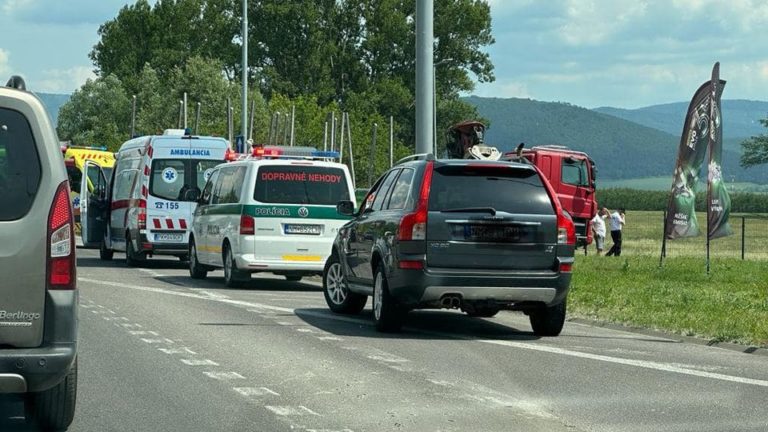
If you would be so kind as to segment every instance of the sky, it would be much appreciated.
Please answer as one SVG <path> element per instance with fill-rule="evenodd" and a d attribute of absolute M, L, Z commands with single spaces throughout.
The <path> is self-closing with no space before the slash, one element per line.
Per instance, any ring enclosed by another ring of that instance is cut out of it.
<path fill-rule="evenodd" d="M 496 82 L 478 84 L 473 94 L 480 96 L 529 98 L 542 101 L 559 101 L 589 108 L 604 106 L 635 108 L 662 103 L 688 101 L 701 83 L 708 80 L 715 61 L 721 61 L 721 78 L 728 81 L 723 98 L 728 99 L 768 100 L 768 0 L 490 0 L 492 19 L 492 32 L 497 42 L 487 49 L 495 66 Z M 100 24 L 116 16 L 127 0 L 0 0 L 0 81 L 14 73 L 23 75 L 31 88 L 38 92 L 71 93 L 93 75 L 93 66 L 87 54 L 98 40 L 97 30 Z"/>

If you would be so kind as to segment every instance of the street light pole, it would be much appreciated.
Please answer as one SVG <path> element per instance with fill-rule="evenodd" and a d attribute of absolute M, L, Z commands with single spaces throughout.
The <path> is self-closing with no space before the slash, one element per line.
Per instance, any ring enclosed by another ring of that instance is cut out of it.
<path fill-rule="evenodd" d="M 433 0 L 416 0 L 416 141 L 415 150 L 416 154 L 429 153 L 433 144 L 433 130 L 434 124 L 430 125 L 433 115 L 434 97 L 433 54 L 433 30 L 434 8 Z"/>
<path fill-rule="evenodd" d="M 248 50 L 248 27 L 247 0 L 243 0 L 242 5 L 243 6 L 242 11 L 243 16 L 242 25 L 242 35 L 243 39 L 242 44 L 242 114 L 241 118 L 242 130 L 241 134 L 243 138 L 243 145 L 245 148 L 248 138 L 248 131 L 247 127 L 248 123 L 248 93 L 248 64 L 247 60 Z"/>

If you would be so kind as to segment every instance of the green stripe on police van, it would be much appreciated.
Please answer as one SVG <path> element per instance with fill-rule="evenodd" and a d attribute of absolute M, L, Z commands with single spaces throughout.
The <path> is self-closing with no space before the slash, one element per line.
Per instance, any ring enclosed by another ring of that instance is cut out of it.
<path fill-rule="evenodd" d="M 338 214 L 335 207 L 304 205 L 281 205 L 245 205 L 243 210 L 245 214 L 259 218 L 285 218 L 308 219 L 328 219 L 347 220 L 351 217 Z"/>

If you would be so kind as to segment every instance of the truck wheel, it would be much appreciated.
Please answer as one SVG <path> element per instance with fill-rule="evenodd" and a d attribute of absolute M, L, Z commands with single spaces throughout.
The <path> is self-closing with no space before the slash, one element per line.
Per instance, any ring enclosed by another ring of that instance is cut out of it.
<path fill-rule="evenodd" d="M 66 376 L 59 384 L 49 389 L 39 392 L 26 394 L 24 403 L 27 422 L 35 425 L 42 430 L 66 430 L 73 420 L 75 410 L 77 389 L 77 358 Z"/>
<path fill-rule="evenodd" d="M 375 326 L 378 331 L 385 332 L 396 332 L 400 330 L 404 322 L 407 311 L 399 304 L 395 298 L 391 296 L 383 269 L 383 265 L 378 265 L 375 271 L 373 298 L 373 317 Z"/>
<path fill-rule="evenodd" d="M 191 239 L 189 249 L 189 267 L 190 277 L 194 279 L 205 279 L 208 272 L 207 268 L 202 265 L 198 262 L 196 251 L 196 246 L 194 240 Z"/>
<path fill-rule="evenodd" d="M 331 255 L 326 263 L 323 274 L 323 290 L 325 299 L 331 311 L 342 314 L 357 314 L 361 312 L 367 301 L 367 296 L 355 293 L 349 291 L 340 261 L 338 256 L 335 253 Z"/>
<path fill-rule="evenodd" d="M 561 332 L 564 325 L 566 314 L 566 298 L 560 304 L 548 307 L 542 307 L 536 310 L 530 312 L 530 321 L 533 331 L 536 336 L 558 336 Z"/>

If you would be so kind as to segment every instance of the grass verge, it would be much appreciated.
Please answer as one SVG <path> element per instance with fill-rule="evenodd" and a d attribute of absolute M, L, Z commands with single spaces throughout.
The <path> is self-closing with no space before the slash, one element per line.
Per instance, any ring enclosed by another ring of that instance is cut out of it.
<path fill-rule="evenodd" d="M 569 313 L 573 316 L 667 331 L 684 335 L 701 337 L 723 342 L 733 342 L 768 347 L 768 267 L 764 261 L 744 261 L 733 258 L 712 259 L 710 275 L 706 273 L 705 263 L 701 258 L 685 257 L 666 258 L 663 267 L 659 267 L 659 257 L 629 255 L 625 257 L 577 256 L 569 299 Z"/>

